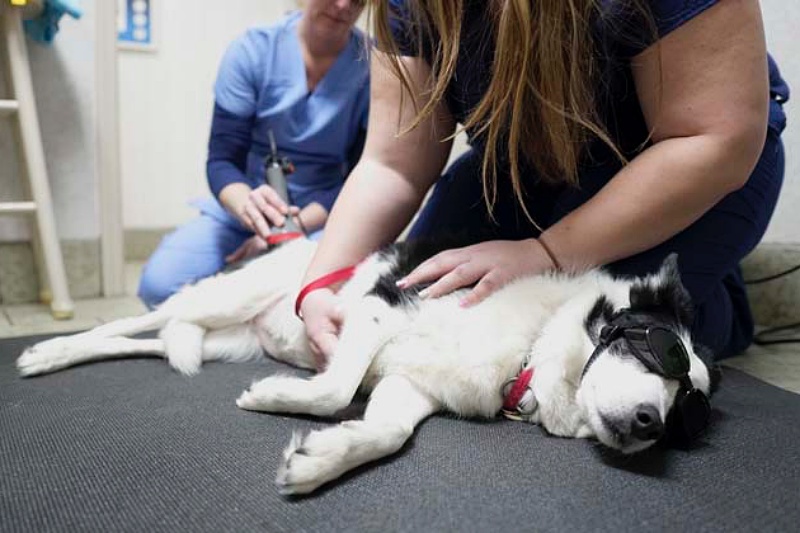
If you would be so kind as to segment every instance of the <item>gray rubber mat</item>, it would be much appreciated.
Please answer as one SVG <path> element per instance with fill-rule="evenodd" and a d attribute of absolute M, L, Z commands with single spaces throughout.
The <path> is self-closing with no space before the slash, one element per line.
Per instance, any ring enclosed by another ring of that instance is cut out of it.
<path fill-rule="evenodd" d="M 308 498 L 283 499 L 272 484 L 280 454 L 294 429 L 310 430 L 327 421 L 244 412 L 236 408 L 233 400 L 255 379 L 286 368 L 272 361 L 235 365 L 209 364 L 193 379 L 177 375 L 161 360 L 145 359 L 96 363 L 33 379 L 19 379 L 12 362 L 31 338 L 0 341 L 0 531 L 497 531 L 634 531 L 796 531 L 800 518 L 800 397 L 732 370 L 726 370 L 720 392 L 714 398 L 713 426 L 696 448 L 686 451 L 657 448 L 635 457 L 621 458 L 603 451 L 590 441 L 549 438 L 538 427 L 507 421 L 465 421 L 438 415 L 424 422 L 411 442 L 394 458 L 364 467 Z"/>

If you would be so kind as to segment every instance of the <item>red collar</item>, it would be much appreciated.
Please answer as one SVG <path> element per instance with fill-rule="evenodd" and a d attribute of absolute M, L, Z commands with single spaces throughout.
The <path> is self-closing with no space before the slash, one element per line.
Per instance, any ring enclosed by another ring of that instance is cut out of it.
<path fill-rule="evenodd" d="M 517 377 L 509 380 L 504 384 L 502 391 L 504 398 L 502 410 L 503 415 L 510 419 L 521 420 L 522 415 L 529 415 L 533 413 L 537 406 L 530 383 L 534 372 L 533 368 L 524 368 Z M 526 398 L 527 392 L 530 392 L 530 397 Z M 521 405 L 524 399 L 526 405 Z"/>

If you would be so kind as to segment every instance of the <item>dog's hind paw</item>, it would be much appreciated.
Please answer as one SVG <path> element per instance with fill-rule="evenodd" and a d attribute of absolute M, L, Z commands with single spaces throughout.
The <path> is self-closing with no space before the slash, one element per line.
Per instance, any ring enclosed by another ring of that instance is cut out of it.
<path fill-rule="evenodd" d="M 26 349 L 18 359 L 17 358 L 16 365 L 17 369 L 20 375 L 24 377 L 34 376 L 43 372 L 42 365 L 39 359 L 35 346 Z"/>
<path fill-rule="evenodd" d="M 56 339 L 28 347 L 16 361 L 16 367 L 21 376 L 26 377 L 30 377 L 43 374 L 57 370 L 65 366 L 63 352 L 65 347 L 54 341 Z"/>

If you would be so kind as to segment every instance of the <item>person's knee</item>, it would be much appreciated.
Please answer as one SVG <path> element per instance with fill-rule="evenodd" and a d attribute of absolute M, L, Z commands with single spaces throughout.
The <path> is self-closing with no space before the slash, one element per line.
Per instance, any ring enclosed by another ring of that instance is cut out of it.
<path fill-rule="evenodd" d="M 735 274 L 731 274 L 716 285 L 696 307 L 696 315 L 692 330 L 695 341 L 710 349 L 714 354 L 716 360 L 727 358 L 740 354 L 749 347 L 753 340 L 754 328 L 752 316 L 744 288 L 736 283 Z"/>
<path fill-rule="evenodd" d="M 148 308 L 152 309 L 159 305 L 176 293 L 184 286 L 212 274 L 218 270 L 218 261 L 196 254 L 187 254 L 182 250 L 162 245 L 158 248 L 145 265 L 141 274 L 137 295 Z"/>
<path fill-rule="evenodd" d="M 176 286 L 175 280 L 171 279 L 167 272 L 159 272 L 160 269 L 150 261 L 144 268 L 140 279 L 137 294 L 140 299 L 149 309 L 153 309 L 162 303 L 177 291 L 180 286 Z"/>

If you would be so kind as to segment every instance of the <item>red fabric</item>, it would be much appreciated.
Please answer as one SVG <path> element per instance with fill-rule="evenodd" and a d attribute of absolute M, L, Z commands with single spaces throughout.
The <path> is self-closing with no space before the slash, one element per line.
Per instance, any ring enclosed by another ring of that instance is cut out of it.
<path fill-rule="evenodd" d="M 308 294 L 315 290 L 326 287 L 339 282 L 348 280 L 353 276 L 356 266 L 352 265 L 335 271 L 325 275 L 313 281 L 301 289 L 295 301 L 295 315 L 302 319 L 300 312 L 300 308 L 303 301 Z"/>
<path fill-rule="evenodd" d="M 527 388 L 533 376 L 533 368 L 529 368 L 522 371 L 517 378 L 508 394 L 504 400 L 503 409 L 510 411 L 515 411 Z"/>
<path fill-rule="evenodd" d="M 274 234 L 269 235 L 266 239 L 267 244 L 272 246 L 278 244 L 288 241 L 303 237 L 303 233 L 299 232 L 288 232 L 284 233 L 280 233 Z"/>

